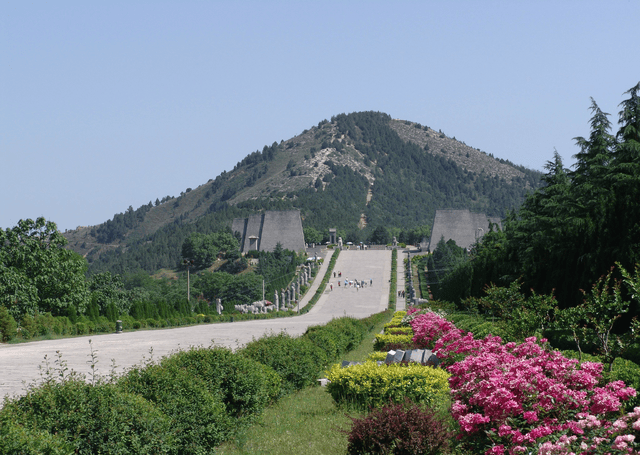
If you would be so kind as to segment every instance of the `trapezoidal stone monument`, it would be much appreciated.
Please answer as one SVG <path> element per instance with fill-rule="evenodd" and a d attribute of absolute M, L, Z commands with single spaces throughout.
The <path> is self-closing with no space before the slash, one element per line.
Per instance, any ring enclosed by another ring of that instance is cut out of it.
<path fill-rule="evenodd" d="M 299 210 L 291 211 L 266 211 L 261 214 L 253 215 L 247 218 L 237 218 L 233 220 L 231 231 L 240 233 L 240 251 L 245 253 L 251 250 L 273 252 L 278 242 L 285 249 L 297 252 L 305 250 L 304 236 Z"/>
<path fill-rule="evenodd" d="M 455 241 L 457 246 L 462 247 L 467 249 L 480 240 L 485 233 L 488 232 L 490 222 L 501 226 L 501 222 L 500 218 L 487 216 L 483 213 L 473 213 L 468 210 L 436 210 L 431 236 L 429 246 L 432 251 L 443 236 L 445 241 L 452 239 Z"/>

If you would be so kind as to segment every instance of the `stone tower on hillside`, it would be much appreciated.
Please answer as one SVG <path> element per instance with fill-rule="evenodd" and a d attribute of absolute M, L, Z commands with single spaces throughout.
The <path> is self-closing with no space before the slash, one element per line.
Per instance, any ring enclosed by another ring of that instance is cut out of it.
<path fill-rule="evenodd" d="M 252 250 L 272 252 L 279 242 L 283 248 L 297 252 L 305 249 L 304 237 L 300 214 L 298 210 L 293 211 L 266 211 L 261 214 L 253 215 L 248 218 L 237 218 L 233 220 L 232 231 L 240 233 L 240 249 L 242 253 Z"/>

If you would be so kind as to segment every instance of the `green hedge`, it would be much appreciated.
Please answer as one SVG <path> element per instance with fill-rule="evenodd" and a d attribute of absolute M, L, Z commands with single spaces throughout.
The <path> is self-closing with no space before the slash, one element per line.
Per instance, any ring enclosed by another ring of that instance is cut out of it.
<path fill-rule="evenodd" d="M 220 444 L 233 434 L 234 422 L 225 412 L 225 406 L 218 394 L 209 390 L 205 381 L 193 375 L 187 370 L 172 364 L 157 364 L 131 370 L 118 383 L 123 390 L 143 398 L 154 404 L 169 420 L 171 429 L 169 433 L 183 453 L 206 453 L 207 449 Z"/>
<path fill-rule="evenodd" d="M 340 356 L 358 347 L 368 333 L 369 329 L 363 321 L 350 317 L 335 318 L 325 325 L 309 327 L 303 336 L 309 339 L 316 345 L 324 350 L 329 361 L 334 361 Z"/>
<path fill-rule="evenodd" d="M 162 361 L 161 366 L 166 367 L 175 367 L 186 370 L 195 378 L 202 380 L 208 391 L 220 397 L 225 405 L 226 412 L 230 417 L 251 421 L 268 405 L 277 399 L 281 394 L 282 381 L 275 371 L 254 360 L 235 354 L 229 349 L 221 347 L 202 348 L 201 347 L 182 351 Z"/>
<path fill-rule="evenodd" d="M 21 447 L 17 452 L 5 451 L 1 453 L 101 453 L 120 454 L 131 453 L 144 454 L 167 453 L 175 450 L 175 441 L 171 427 L 172 423 L 165 414 L 141 396 L 126 392 L 112 384 L 90 385 L 80 378 L 72 377 L 60 383 L 50 383 L 32 390 L 25 396 L 13 401 L 5 401 L 0 417 L 3 438 L 0 447 Z M 34 441 L 23 441 L 27 436 L 35 436 Z M 3 422 L 13 422 L 7 429 Z"/>
<path fill-rule="evenodd" d="M 336 363 L 325 375 L 329 381 L 327 389 L 337 404 L 365 410 L 371 407 L 380 407 L 390 402 L 399 403 L 404 402 L 406 398 L 417 403 L 422 403 L 432 406 L 448 397 L 449 392 L 448 379 L 450 375 L 442 369 L 416 364 L 385 364 L 379 365 L 371 360 L 364 363 L 343 368 Z"/>
<path fill-rule="evenodd" d="M 389 309 L 395 310 L 396 306 L 397 296 L 397 250 L 393 248 L 392 254 L 391 275 L 390 280 L 389 303 Z"/>
<path fill-rule="evenodd" d="M 314 384 L 319 377 L 321 372 L 326 366 L 328 362 L 328 357 L 324 350 L 313 343 L 310 339 L 302 337 L 294 338 L 284 332 L 267 334 L 259 339 L 250 342 L 239 350 L 240 354 L 271 367 L 283 379 L 283 393 L 289 393 Z"/>

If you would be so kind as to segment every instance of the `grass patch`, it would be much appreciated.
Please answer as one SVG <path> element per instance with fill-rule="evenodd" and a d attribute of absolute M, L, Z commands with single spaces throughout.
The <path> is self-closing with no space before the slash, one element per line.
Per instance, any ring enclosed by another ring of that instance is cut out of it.
<path fill-rule="evenodd" d="M 316 386 L 307 388 L 299 392 L 286 397 L 264 412 L 259 423 L 238 435 L 236 439 L 217 448 L 216 453 L 230 455 L 249 454 L 253 455 L 264 454 L 298 455 L 302 453 L 309 455 L 346 454 L 347 438 L 339 429 L 350 429 L 351 421 L 347 415 L 336 407 L 331 397 L 323 387 Z"/>

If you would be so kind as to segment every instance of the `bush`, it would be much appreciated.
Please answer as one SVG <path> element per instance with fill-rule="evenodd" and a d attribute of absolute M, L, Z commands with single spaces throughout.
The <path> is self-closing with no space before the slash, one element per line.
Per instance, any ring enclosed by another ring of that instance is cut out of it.
<path fill-rule="evenodd" d="M 16 336 L 17 332 L 17 324 L 15 320 L 4 306 L 0 306 L 0 340 L 3 342 L 8 342 Z"/>
<path fill-rule="evenodd" d="M 348 437 L 347 453 L 352 455 L 373 454 L 398 454 L 407 455 L 414 454 L 418 455 L 446 453 L 448 448 L 449 440 L 455 435 L 447 426 L 442 417 L 437 415 L 431 408 L 419 406 L 408 401 L 401 404 L 390 404 L 374 411 L 364 418 L 352 418 L 352 427 Z"/>
<path fill-rule="evenodd" d="M 413 331 L 411 327 L 389 327 L 385 328 L 385 334 L 390 335 L 409 335 L 413 336 Z"/>
<path fill-rule="evenodd" d="M 303 336 L 309 339 L 316 345 L 325 351 L 328 359 L 334 360 L 339 356 L 344 354 L 358 347 L 368 332 L 366 324 L 354 318 L 348 317 L 343 317 L 332 320 L 324 326 L 315 326 L 309 327 Z"/>
<path fill-rule="evenodd" d="M 280 395 L 282 380 L 272 369 L 258 362 L 234 353 L 230 349 L 219 347 L 207 348 L 192 348 L 187 351 L 180 352 L 164 360 L 161 365 L 165 367 L 174 367 L 187 370 L 192 375 L 205 383 L 209 392 L 221 398 L 226 407 L 226 411 L 232 418 L 239 419 L 251 420 Z"/>
<path fill-rule="evenodd" d="M 413 339 L 413 334 L 399 335 L 375 334 L 374 351 L 389 350 L 385 348 L 390 345 L 413 346 L 412 337 Z"/>
<path fill-rule="evenodd" d="M 113 384 L 89 385 L 80 377 L 70 377 L 59 383 L 50 382 L 29 391 L 27 395 L 15 400 L 6 400 L 0 413 L 1 431 L 4 436 L 8 431 L 12 439 L 8 440 L 3 437 L 0 447 L 25 446 L 30 450 L 21 452 L 1 452 L 6 453 L 127 453 L 148 454 L 170 452 L 172 440 L 169 422 L 161 412 L 143 398 L 123 392 Z M 26 444 L 20 440 L 27 435 L 34 435 L 37 439 Z M 35 450 L 38 445 L 51 448 L 51 452 Z M 4 422 L 13 422 L 13 429 L 6 429 Z M 71 446 L 72 451 L 62 450 Z"/>
<path fill-rule="evenodd" d="M 276 334 L 271 333 L 249 343 L 240 350 L 243 355 L 269 366 L 279 374 L 283 381 L 283 389 L 285 393 L 291 392 L 314 384 L 327 364 L 327 357 L 323 350 L 316 346 L 307 338 L 293 338 L 284 332 Z"/>
<path fill-rule="evenodd" d="M 207 453 L 212 448 L 226 440 L 232 433 L 233 423 L 228 417 L 225 411 L 225 406 L 218 395 L 210 392 L 205 381 L 193 375 L 189 371 L 169 362 L 162 364 L 132 369 L 117 382 L 127 392 L 137 394 L 153 403 L 170 419 L 172 432 L 180 449 L 180 453 Z"/>
<path fill-rule="evenodd" d="M 73 445 L 60 436 L 51 434 L 45 431 L 28 428 L 18 424 L 11 419 L 10 413 L 2 413 L 0 416 L 0 453 L 5 454 L 44 454 L 59 455 L 73 453 L 74 449 Z"/>
<path fill-rule="evenodd" d="M 385 361 L 388 353 L 384 352 L 374 351 L 367 356 L 366 360 L 375 361 L 375 362 L 380 361 Z"/>
<path fill-rule="evenodd" d="M 88 334 L 88 329 L 84 322 L 77 322 L 75 325 L 75 333 L 78 335 Z"/>
<path fill-rule="evenodd" d="M 449 392 L 448 379 L 450 375 L 444 370 L 414 363 L 381 365 L 371 361 L 367 361 L 363 364 L 351 366 L 344 368 L 336 364 L 327 373 L 327 378 L 330 382 L 327 386 L 327 390 L 339 405 L 351 406 L 361 409 L 382 406 L 392 401 L 396 403 L 402 403 L 406 397 L 413 401 L 433 406 L 441 400 L 447 397 Z"/>

